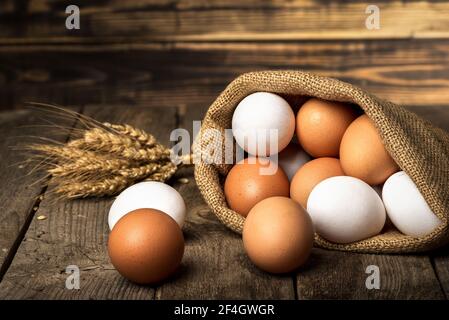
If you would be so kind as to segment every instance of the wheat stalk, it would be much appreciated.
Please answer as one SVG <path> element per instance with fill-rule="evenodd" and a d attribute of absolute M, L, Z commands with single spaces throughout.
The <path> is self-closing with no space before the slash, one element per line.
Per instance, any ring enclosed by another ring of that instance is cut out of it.
<path fill-rule="evenodd" d="M 116 194 L 128 186 L 132 182 L 121 176 L 112 176 L 112 177 L 103 179 L 100 181 L 91 181 L 90 183 L 71 181 L 73 182 L 64 182 L 56 180 L 58 185 L 56 189 L 56 193 L 62 194 L 68 198 L 82 198 L 94 196 L 110 196 Z"/>
<path fill-rule="evenodd" d="M 131 137 L 136 140 L 142 145 L 140 146 L 152 147 L 156 142 L 156 141 L 155 137 L 151 135 L 140 129 L 132 127 L 132 126 L 125 124 L 121 125 L 106 123 L 104 123 L 105 126 L 114 130 L 115 130 L 120 133 Z"/>
<path fill-rule="evenodd" d="M 86 129 L 76 129 L 79 137 L 64 144 L 49 143 L 28 145 L 28 149 L 34 151 L 36 159 L 40 161 L 52 178 L 52 183 L 56 185 L 55 192 L 69 198 L 81 198 L 93 196 L 107 196 L 116 194 L 135 182 L 144 180 L 167 181 L 177 171 L 177 166 L 171 161 L 170 150 L 157 142 L 154 136 L 127 124 L 120 124 L 100 123 L 83 116 L 83 124 Z"/>

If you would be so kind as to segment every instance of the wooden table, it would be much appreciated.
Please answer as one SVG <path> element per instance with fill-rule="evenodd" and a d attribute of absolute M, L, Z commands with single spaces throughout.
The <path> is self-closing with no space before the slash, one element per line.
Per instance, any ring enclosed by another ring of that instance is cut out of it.
<path fill-rule="evenodd" d="M 446 299 L 449 294 L 449 248 L 425 255 L 408 255 L 404 256 L 356 254 L 315 249 L 307 265 L 291 276 L 273 276 L 259 271 L 247 259 L 239 236 L 229 231 L 217 221 L 201 198 L 192 176 L 192 169 L 184 169 L 170 182 L 185 198 L 190 212 L 185 228 L 186 250 L 182 268 L 174 279 L 158 287 L 144 287 L 133 285 L 118 275 L 109 262 L 106 252 L 108 229 L 106 217 L 112 199 L 97 199 L 62 201 L 53 195 L 47 181 L 42 185 L 34 183 L 43 176 L 36 173 L 27 176 L 28 170 L 19 165 L 26 157 L 9 147 L 28 140 L 25 136 L 45 136 L 62 141 L 68 140 L 68 132 L 59 135 L 35 124 L 43 124 L 36 112 L 22 109 L 25 101 L 57 103 L 104 121 L 126 122 L 154 133 L 162 141 L 168 144 L 168 134 L 173 128 L 182 127 L 192 130 L 192 120 L 201 119 L 206 109 L 230 81 L 243 72 L 266 69 L 299 69 L 339 78 L 359 86 L 378 96 L 409 108 L 449 131 L 449 3 L 442 1 L 411 2 L 378 0 L 382 27 L 378 30 L 368 30 L 365 25 L 367 1 L 361 0 L 348 1 L 282 0 L 265 1 L 195 0 L 102 0 L 80 1 L 81 30 L 67 30 L 65 26 L 67 0 L 1 0 L 0 5 L 0 110 L 0 179 L 3 183 L 0 195 L 0 299 L 29 298 L 58 299 L 114 299 L 235 298 L 324 299 L 329 298 Z M 81 290 L 67 290 L 65 286 L 67 265 L 77 265 L 81 270 Z M 366 266 L 379 265 L 381 276 L 381 290 L 366 290 Z M 76 123 L 64 120 L 64 125 L 71 129 Z M 182 176 L 190 180 L 186 185 L 178 181 Z"/>
<path fill-rule="evenodd" d="M 23 110 L 0 113 L 2 143 L 0 147 L 1 161 L 0 177 L 3 184 L 0 194 L 0 260 L 1 266 L 0 299 L 179 299 L 184 298 L 213 299 L 217 298 L 272 299 L 444 299 L 449 291 L 449 250 L 444 250 L 424 255 L 377 255 L 348 253 L 315 249 L 308 263 L 294 274 L 279 276 L 270 275 L 255 268 L 245 255 L 240 237 L 225 228 L 213 215 L 202 199 L 194 181 L 191 168 L 183 169 L 169 182 L 184 196 L 188 209 L 188 216 L 184 231 L 186 242 L 186 249 L 181 269 L 173 279 L 159 286 L 149 287 L 135 285 L 122 278 L 114 269 L 108 259 L 106 246 L 108 237 L 107 212 L 113 198 L 66 201 L 57 198 L 47 186 L 47 179 L 43 185 L 35 184 L 40 174 L 25 175 L 28 171 L 17 164 L 25 158 L 9 146 L 23 143 L 26 135 L 41 135 L 64 141 L 68 138 L 66 134 L 57 136 L 47 130 L 31 125 L 42 124 L 35 111 Z M 101 121 L 128 123 L 152 132 L 167 145 L 170 131 L 177 127 L 191 128 L 192 120 L 200 120 L 203 112 L 198 109 L 188 113 L 179 108 L 151 108 L 135 106 L 87 106 L 79 111 Z M 449 130 L 449 109 L 435 107 L 431 108 L 415 108 L 420 114 Z M 381 290 L 368 290 L 364 284 L 368 275 L 364 272 L 369 265 L 379 265 L 381 280 Z M 68 276 L 65 271 L 68 265 L 77 265 L 80 270 L 80 290 L 66 290 L 65 283 Z M 63 125 L 70 127 L 76 125 L 73 121 L 64 121 Z"/>

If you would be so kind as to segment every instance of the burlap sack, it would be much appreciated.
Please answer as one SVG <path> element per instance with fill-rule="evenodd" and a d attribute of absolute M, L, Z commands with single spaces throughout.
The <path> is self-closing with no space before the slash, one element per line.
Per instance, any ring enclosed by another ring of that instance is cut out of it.
<path fill-rule="evenodd" d="M 210 162 L 220 163 L 220 151 L 212 155 L 211 150 L 218 150 L 219 146 L 212 145 L 218 140 L 206 138 L 203 133 L 208 129 L 216 129 L 224 135 L 224 129 L 230 128 L 233 112 L 238 103 L 249 94 L 259 91 L 271 92 L 287 97 L 313 96 L 329 100 L 353 103 L 360 106 L 375 124 L 387 149 L 397 163 L 413 180 L 433 211 L 444 223 L 430 235 L 420 238 L 406 236 L 393 229 L 371 238 L 351 244 L 333 244 L 316 235 L 315 245 L 326 248 L 349 251 L 377 253 L 400 253 L 426 251 L 439 247 L 449 242 L 448 222 L 449 210 L 449 136 L 447 132 L 433 126 L 428 122 L 397 105 L 380 99 L 350 84 L 334 79 L 298 71 L 264 71 L 244 74 L 233 81 L 212 104 L 206 114 L 194 146 L 195 166 L 195 180 L 205 200 L 219 220 L 237 233 L 242 233 L 244 218 L 232 210 L 228 208 L 223 191 L 223 181 L 232 165 L 216 164 Z"/>

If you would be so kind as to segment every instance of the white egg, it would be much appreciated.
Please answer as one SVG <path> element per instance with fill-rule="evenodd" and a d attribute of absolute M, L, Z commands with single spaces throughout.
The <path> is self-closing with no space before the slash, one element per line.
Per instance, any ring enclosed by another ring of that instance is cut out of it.
<path fill-rule="evenodd" d="M 160 182 L 150 181 L 135 184 L 122 191 L 113 203 L 110 209 L 108 217 L 108 223 L 111 230 L 119 219 L 128 213 L 134 210 L 144 208 L 150 208 L 159 210 L 169 215 L 177 222 L 180 227 L 183 225 L 186 213 L 186 207 L 183 198 L 175 189 L 168 185 Z"/>
<path fill-rule="evenodd" d="M 339 176 L 326 179 L 319 183 L 312 191 L 308 199 L 307 205 L 307 209 L 313 221 L 317 233 L 324 238 L 332 242 L 339 243 L 349 243 L 365 239 L 380 233 L 385 223 L 386 215 L 384 206 L 381 199 L 374 189 L 362 180 L 353 177 L 345 176 Z"/>
<path fill-rule="evenodd" d="M 279 153 L 278 158 L 278 164 L 284 171 L 287 175 L 290 182 L 291 181 L 296 172 L 306 163 L 310 161 L 312 157 L 305 152 L 299 144 L 291 143 L 283 150 Z"/>
<path fill-rule="evenodd" d="M 397 229 L 404 234 L 415 237 L 422 237 L 428 235 L 433 231 L 441 224 L 441 220 L 434 214 L 428 205 L 416 186 L 408 175 L 403 170 L 394 174 L 387 179 L 383 187 L 382 194 L 383 201 L 388 215 L 390 219 Z"/>
<path fill-rule="evenodd" d="M 287 146 L 292 139 L 295 129 L 295 118 L 294 113 L 287 101 L 275 94 L 264 92 L 258 92 L 249 95 L 242 100 L 235 109 L 232 120 L 232 131 L 237 143 L 246 151 L 252 155 L 263 156 L 268 156 L 279 152 Z"/>

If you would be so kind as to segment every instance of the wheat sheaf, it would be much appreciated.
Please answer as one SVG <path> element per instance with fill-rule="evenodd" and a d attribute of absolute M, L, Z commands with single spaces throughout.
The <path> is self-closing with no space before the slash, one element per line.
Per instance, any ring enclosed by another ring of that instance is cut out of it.
<path fill-rule="evenodd" d="M 27 144 L 25 148 L 34 155 L 28 160 L 39 163 L 39 169 L 44 169 L 51 178 L 51 184 L 55 185 L 54 192 L 68 199 L 91 197 L 111 196 L 117 194 L 127 187 L 137 182 L 147 180 L 164 182 L 171 178 L 183 162 L 179 160 L 175 165 L 170 149 L 159 143 L 153 135 L 127 124 L 113 124 L 106 122 L 99 122 L 91 118 L 69 110 L 50 105 L 33 103 L 34 107 L 45 108 L 51 112 L 73 118 L 77 120 L 78 127 L 70 130 L 71 139 L 65 143 L 47 140 L 44 142 Z"/>

